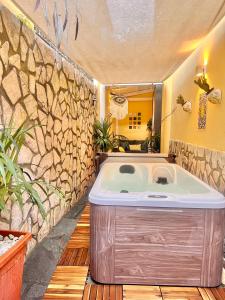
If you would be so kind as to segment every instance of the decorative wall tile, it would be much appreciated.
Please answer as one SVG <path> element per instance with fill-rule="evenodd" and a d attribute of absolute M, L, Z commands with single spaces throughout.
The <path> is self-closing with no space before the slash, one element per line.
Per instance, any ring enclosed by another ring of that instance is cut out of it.
<path fill-rule="evenodd" d="M 201 147 L 197 145 L 194 145 L 180 141 L 176 140 L 170 140 L 170 148 L 169 152 L 177 155 L 176 160 L 177 164 L 183 167 L 194 175 L 198 177 L 205 182 L 225 195 L 225 152 L 213 150 Z"/>

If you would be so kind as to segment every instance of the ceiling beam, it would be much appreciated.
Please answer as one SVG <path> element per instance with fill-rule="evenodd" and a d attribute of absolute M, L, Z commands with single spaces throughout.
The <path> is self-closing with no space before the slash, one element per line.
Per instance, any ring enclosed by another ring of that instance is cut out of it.
<path fill-rule="evenodd" d="M 152 101 L 152 98 L 150 97 L 144 97 L 142 98 L 127 98 L 129 102 L 143 102 Z"/>
<path fill-rule="evenodd" d="M 138 91 L 123 93 L 123 95 L 127 97 L 132 96 L 134 96 L 148 93 L 152 93 L 154 89 L 155 88 L 149 88 L 151 89 L 138 90 Z"/>

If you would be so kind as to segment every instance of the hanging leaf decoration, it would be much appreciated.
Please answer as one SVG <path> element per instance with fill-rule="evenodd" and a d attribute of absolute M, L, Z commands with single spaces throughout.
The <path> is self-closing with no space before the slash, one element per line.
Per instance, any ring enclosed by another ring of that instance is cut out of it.
<path fill-rule="evenodd" d="M 79 29 L 79 20 L 77 15 L 76 17 L 76 21 L 75 34 L 75 40 L 77 40 Z"/>
<path fill-rule="evenodd" d="M 68 19 L 68 4 L 67 0 L 65 0 L 65 17 L 63 25 L 63 31 L 65 31 L 67 25 Z"/>
<path fill-rule="evenodd" d="M 63 33 L 63 26 L 60 15 L 59 15 L 57 11 L 57 6 L 55 1 L 54 5 L 53 18 L 54 32 L 55 30 L 56 42 L 58 48 L 59 48 L 61 44 Z"/>
<path fill-rule="evenodd" d="M 54 30 L 56 38 L 57 38 L 57 25 L 58 27 L 57 23 L 58 25 L 57 16 L 57 11 L 56 2 L 54 3 L 53 18 L 53 22 Z"/>
<path fill-rule="evenodd" d="M 34 11 L 36 11 L 40 5 L 41 0 L 36 0 L 35 7 L 34 6 Z"/>
<path fill-rule="evenodd" d="M 44 16 L 46 22 L 49 27 L 50 24 L 48 12 L 47 1 L 45 0 L 43 4 Z"/>
<path fill-rule="evenodd" d="M 63 24 L 60 16 L 58 16 L 58 41 L 59 39 L 58 45 L 58 47 L 59 49 L 62 41 L 63 35 Z"/>

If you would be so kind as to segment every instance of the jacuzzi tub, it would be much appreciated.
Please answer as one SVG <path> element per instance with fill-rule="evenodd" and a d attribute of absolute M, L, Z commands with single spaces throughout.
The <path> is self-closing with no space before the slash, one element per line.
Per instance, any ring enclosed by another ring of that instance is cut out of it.
<path fill-rule="evenodd" d="M 126 165 L 119 163 L 106 163 L 102 168 L 89 195 L 89 200 L 91 204 L 91 275 L 96 281 L 104 283 L 129 284 L 173 285 L 204 286 L 218 286 L 221 282 L 223 252 L 225 204 L 225 197 L 179 166 L 165 163 L 138 163 Z"/>

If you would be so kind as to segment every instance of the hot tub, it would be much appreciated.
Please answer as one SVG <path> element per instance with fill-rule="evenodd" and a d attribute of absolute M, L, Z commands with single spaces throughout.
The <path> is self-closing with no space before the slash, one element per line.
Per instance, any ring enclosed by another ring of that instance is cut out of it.
<path fill-rule="evenodd" d="M 179 166 L 165 163 L 137 163 L 133 164 L 111 163 L 106 163 L 102 168 L 89 195 L 89 200 L 91 204 L 91 274 L 94 280 L 102 283 L 115 284 L 183 285 L 188 286 L 200 286 L 209 287 L 218 286 L 221 282 L 221 278 L 223 255 L 225 200 L 224 196 Z"/>

